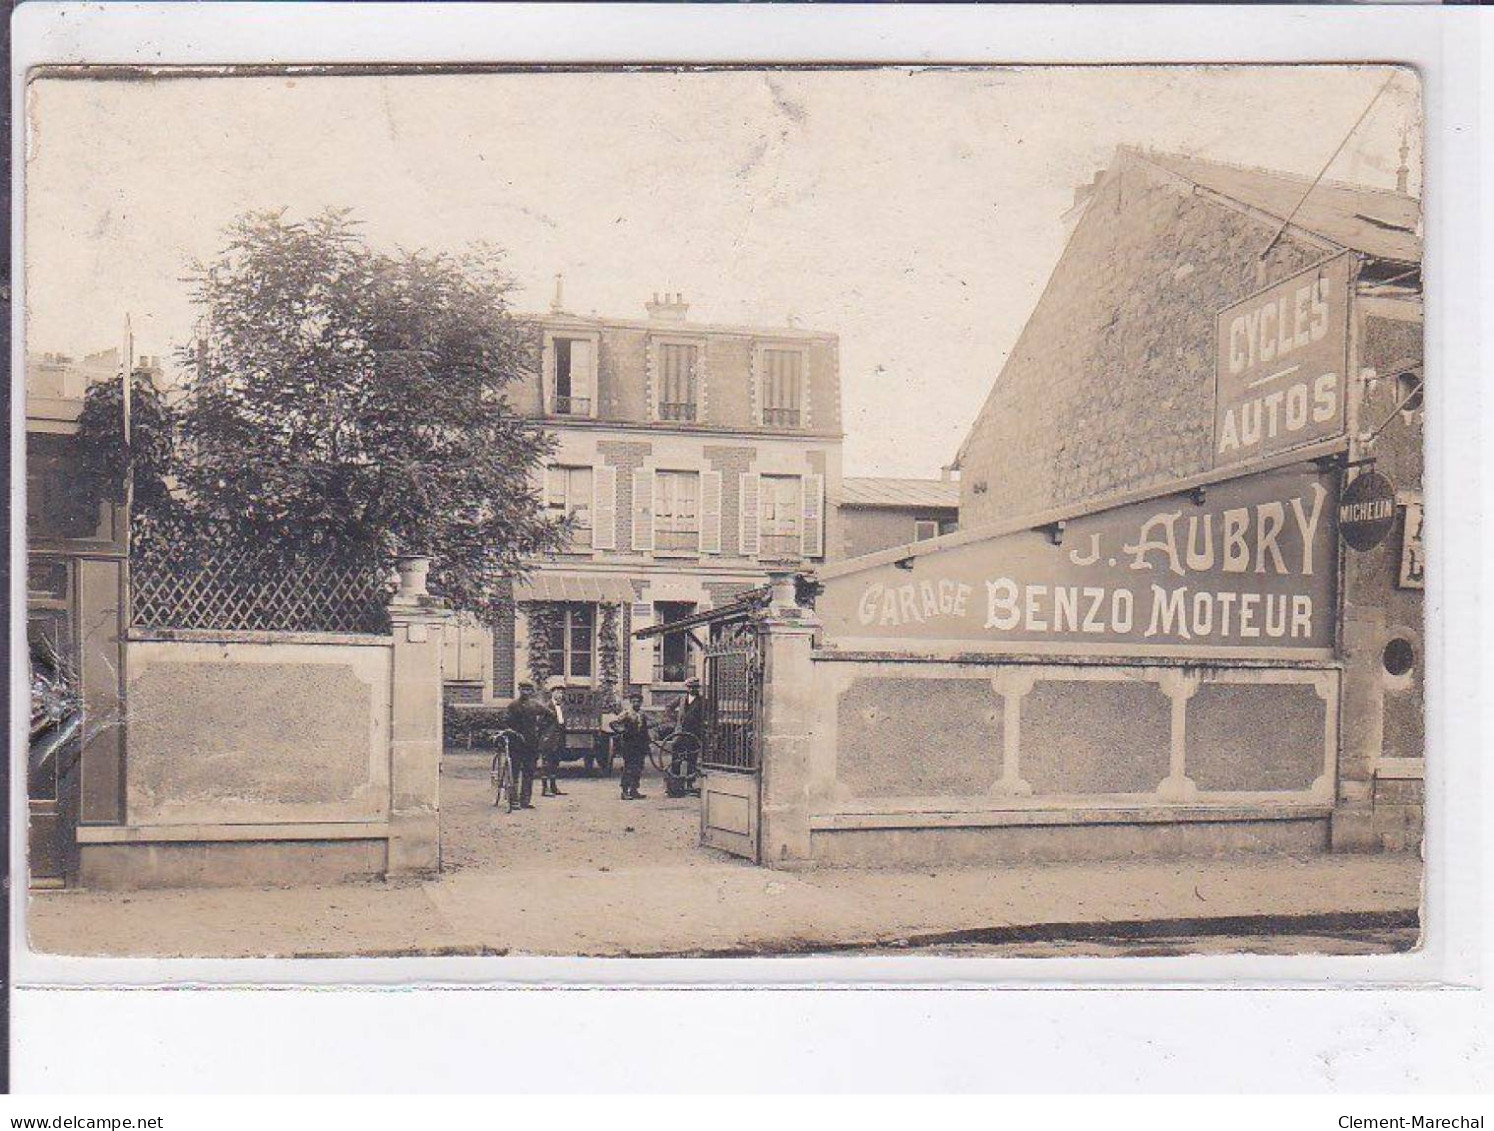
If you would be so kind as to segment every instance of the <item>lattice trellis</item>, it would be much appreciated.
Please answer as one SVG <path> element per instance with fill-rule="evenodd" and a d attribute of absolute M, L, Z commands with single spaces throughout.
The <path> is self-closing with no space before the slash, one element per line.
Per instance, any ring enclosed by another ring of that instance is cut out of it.
<path fill-rule="evenodd" d="M 137 547 L 131 558 L 132 625 L 137 628 L 237 631 L 273 631 L 379 633 L 388 631 L 386 584 L 375 571 L 329 559 L 283 559 L 257 551 L 225 549 L 187 556 Z"/>

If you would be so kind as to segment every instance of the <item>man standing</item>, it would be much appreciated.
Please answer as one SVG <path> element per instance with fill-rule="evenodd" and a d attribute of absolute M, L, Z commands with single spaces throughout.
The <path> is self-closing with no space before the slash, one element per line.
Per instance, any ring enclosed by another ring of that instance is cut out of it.
<path fill-rule="evenodd" d="M 693 740 L 686 744 L 687 752 L 682 756 L 677 754 L 672 760 L 670 779 L 667 784 L 667 791 L 672 796 L 682 796 L 696 779 L 699 753 L 703 746 L 705 723 L 704 715 L 705 706 L 701 691 L 701 684 L 699 678 L 692 678 L 687 682 L 685 695 L 677 704 L 675 733 L 687 735 Z"/>
<path fill-rule="evenodd" d="M 609 724 L 609 728 L 617 737 L 617 743 L 622 760 L 621 787 L 623 800 L 647 798 L 639 790 L 644 761 L 647 756 L 649 744 L 649 730 L 648 723 L 642 712 L 643 696 L 635 693 L 629 696 L 623 713 Z"/>
<path fill-rule="evenodd" d="M 504 717 L 504 725 L 517 736 L 510 740 L 509 756 L 513 782 L 510 809 L 515 807 L 513 796 L 517 794 L 518 808 L 533 809 L 532 791 L 540 733 L 539 718 L 548 713 L 544 705 L 537 700 L 537 688 L 532 682 L 524 681 L 519 684 L 519 696 L 508 705 Z"/>
<path fill-rule="evenodd" d="M 550 704 L 538 703 L 542 715 L 540 719 L 539 751 L 542 762 L 542 796 L 556 797 L 565 795 L 558 787 L 558 770 L 566 742 L 564 692 L 563 687 L 557 686 L 551 689 Z"/>

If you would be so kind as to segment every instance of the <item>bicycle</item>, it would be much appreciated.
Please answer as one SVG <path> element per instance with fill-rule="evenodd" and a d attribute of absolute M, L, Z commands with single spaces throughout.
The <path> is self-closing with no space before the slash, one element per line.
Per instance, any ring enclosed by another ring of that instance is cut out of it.
<path fill-rule="evenodd" d="M 702 774 L 700 767 L 701 742 L 695 736 L 685 732 L 674 731 L 662 738 L 656 738 L 650 733 L 649 759 L 654 768 L 664 776 L 666 783 L 666 793 L 670 796 L 680 796 L 699 791 Z"/>
<path fill-rule="evenodd" d="M 494 807 L 502 806 L 506 799 L 508 812 L 512 812 L 516 808 L 515 789 L 510 752 L 512 742 L 520 739 L 519 734 L 511 729 L 503 729 L 496 734 L 498 749 L 493 758 L 490 768 L 490 786 L 494 795 Z"/>

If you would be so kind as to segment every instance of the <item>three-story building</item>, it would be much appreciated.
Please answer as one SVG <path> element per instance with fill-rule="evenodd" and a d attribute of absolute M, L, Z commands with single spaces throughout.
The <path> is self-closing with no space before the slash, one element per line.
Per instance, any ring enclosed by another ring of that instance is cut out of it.
<path fill-rule="evenodd" d="M 559 442 L 542 489 L 546 507 L 557 517 L 570 516 L 573 531 L 567 551 L 534 563 L 530 576 L 515 588 L 513 612 L 491 626 L 466 625 L 449 645 L 447 672 L 451 698 L 466 702 L 507 700 L 525 677 L 545 685 L 596 687 L 616 696 L 640 688 L 655 705 L 666 700 L 698 672 L 698 656 L 685 633 L 637 642 L 632 631 L 719 605 L 766 581 L 768 570 L 813 568 L 841 544 L 834 501 L 840 490 L 842 441 L 837 336 L 795 327 L 709 325 L 689 322 L 683 296 L 653 297 L 640 320 L 578 316 L 558 308 L 532 319 L 539 372 L 510 393 L 517 412 L 542 421 Z"/>

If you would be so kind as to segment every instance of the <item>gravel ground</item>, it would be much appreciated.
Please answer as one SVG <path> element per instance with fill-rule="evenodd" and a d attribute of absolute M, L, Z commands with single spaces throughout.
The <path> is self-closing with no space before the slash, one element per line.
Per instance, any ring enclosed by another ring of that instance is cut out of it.
<path fill-rule="evenodd" d="M 537 780 L 533 798 L 535 809 L 509 813 L 491 804 L 488 755 L 457 753 L 443 760 L 441 785 L 443 870 L 454 874 L 536 869 L 609 869 L 647 865 L 718 866 L 732 858 L 699 845 L 699 798 L 667 798 L 661 775 L 647 765 L 641 788 L 645 801 L 622 801 L 616 769 L 609 778 L 588 777 L 579 766 L 563 767 L 559 785 L 565 797 L 542 798 Z"/>

